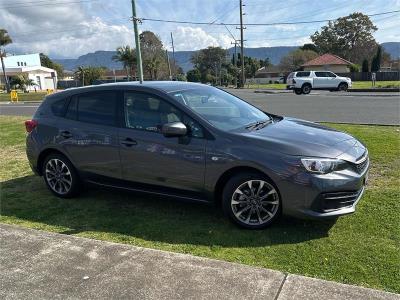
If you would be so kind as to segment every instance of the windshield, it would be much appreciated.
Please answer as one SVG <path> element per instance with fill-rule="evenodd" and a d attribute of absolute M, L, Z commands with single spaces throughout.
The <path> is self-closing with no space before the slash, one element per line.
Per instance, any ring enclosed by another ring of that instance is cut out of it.
<path fill-rule="evenodd" d="M 208 87 L 201 87 L 193 89 L 170 92 L 169 94 L 182 104 L 186 105 L 205 119 L 210 123 L 219 129 L 228 131 L 248 126 L 254 123 L 264 121 L 270 120 L 269 116 L 260 110 L 254 107 L 242 100 L 230 94 L 216 88 Z"/>

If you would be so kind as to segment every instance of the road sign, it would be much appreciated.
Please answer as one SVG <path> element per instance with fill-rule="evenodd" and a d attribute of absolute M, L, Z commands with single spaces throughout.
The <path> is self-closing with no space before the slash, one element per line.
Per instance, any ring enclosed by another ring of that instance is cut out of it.
<path fill-rule="evenodd" d="M 20 101 L 18 99 L 18 94 L 16 90 L 11 90 L 10 96 L 11 98 L 11 102 L 17 101 L 16 102 Z"/>

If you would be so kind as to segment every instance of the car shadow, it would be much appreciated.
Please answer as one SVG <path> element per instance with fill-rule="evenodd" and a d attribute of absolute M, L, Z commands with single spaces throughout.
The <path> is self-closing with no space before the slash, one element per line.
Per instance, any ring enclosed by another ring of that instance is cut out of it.
<path fill-rule="evenodd" d="M 284 244 L 292 244 L 327 237 L 331 228 L 335 224 L 335 220 L 327 221 L 319 221 L 301 220 L 283 217 L 275 224 L 264 230 L 251 230 L 241 229 L 229 222 L 218 207 L 195 203 L 188 203 L 173 199 L 107 189 L 90 188 L 84 191 L 79 197 L 71 199 L 60 199 L 52 195 L 46 188 L 42 178 L 30 175 L 2 182 L 0 210 L 2 216 L 54 226 L 64 234 L 77 234 L 83 232 L 97 232 L 106 238 L 127 243 L 138 239 L 157 243 L 180 244 L 227 247 L 255 247 Z"/>

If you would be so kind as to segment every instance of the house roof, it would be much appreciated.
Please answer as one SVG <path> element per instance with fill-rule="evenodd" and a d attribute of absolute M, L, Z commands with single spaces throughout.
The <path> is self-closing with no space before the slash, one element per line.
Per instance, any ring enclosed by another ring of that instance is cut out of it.
<path fill-rule="evenodd" d="M 302 65 L 303 66 L 314 66 L 333 65 L 351 65 L 352 63 L 338 56 L 331 54 L 327 53 L 315 58 L 315 59 L 309 61 Z"/>
<path fill-rule="evenodd" d="M 32 66 L 30 67 L 19 67 L 5 68 L 5 73 L 10 76 L 12 75 L 16 75 L 22 73 L 28 73 L 33 71 L 37 72 L 46 73 L 57 72 L 53 69 L 47 68 L 48 67 L 38 66 Z"/>
<path fill-rule="evenodd" d="M 115 76 L 127 76 L 127 71 L 125 70 L 107 70 L 104 75 L 105 77 L 109 77 L 114 76 L 114 72 L 115 72 Z"/>

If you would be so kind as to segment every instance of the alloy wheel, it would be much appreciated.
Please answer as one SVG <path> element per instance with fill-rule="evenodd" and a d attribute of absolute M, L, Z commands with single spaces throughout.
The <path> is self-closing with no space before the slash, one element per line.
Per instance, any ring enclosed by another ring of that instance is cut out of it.
<path fill-rule="evenodd" d="M 48 161 L 45 168 L 45 177 L 47 182 L 50 187 L 55 193 L 63 195 L 68 193 L 72 186 L 72 176 L 70 171 L 68 167 L 64 162 L 59 159 L 53 158 Z"/>
<path fill-rule="evenodd" d="M 234 192 L 231 199 L 231 206 L 233 214 L 239 221 L 249 225 L 261 225 L 267 222 L 277 214 L 279 207 L 279 197 L 278 193 L 272 185 L 263 180 L 250 180 L 241 184 Z"/>

